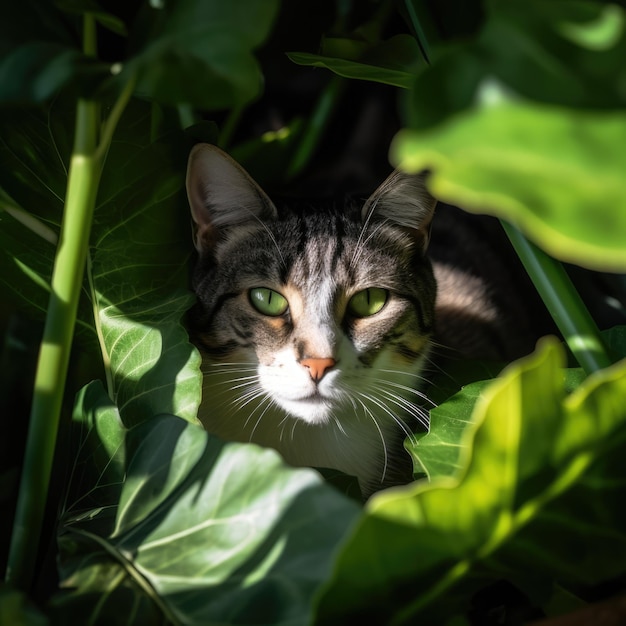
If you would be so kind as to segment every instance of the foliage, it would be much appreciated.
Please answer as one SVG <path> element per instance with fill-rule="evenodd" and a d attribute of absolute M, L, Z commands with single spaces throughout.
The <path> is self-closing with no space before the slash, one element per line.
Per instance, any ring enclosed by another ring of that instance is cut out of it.
<path fill-rule="evenodd" d="M 430 186 L 437 198 L 506 219 L 552 256 L 596 270 L 622 271 L 626 265 L 626 211 L 623 179 L 625 11 L 616 5 L 586 1 L 450 3 L 403 2 L 340 3 L 326 25 L 300 18 L 283 27 L 292 6 L 272 0 L 131 2 L 119 12 L 92 0 L 66 0 L 53 4 L 28 1 L 0 9 L 0 101 L 3 107 L 0 137 L 0 278 L 13 307 L 39 321 L 47 316 L 14 533 L 10 541 L 7 582 L 0 592 L 0 615 L 18 623 L 348 623 L 365 618 L 383 623 L 469 623 L 476 597 L 504 579 L 516 587 L 527 606 L 548 613 L 563 597 L 560 588 L 584 596 L 600 583 L 623 576 L 626 546 L 623 517 L 626 381 L 623 361 L 590 373 L 566 368 L 564 350 L 554 338 L 542 341 L 535 354 L 507 366 L 498 378 L 448 387 L 431 415 L 431 431 L 407 447 L 414 458 L 416 482 L 377 494 L 362 508 L 310 470 L 287 468 L 273 451 L 211 439 L 195 422 L 202 387 L 198 354 L 188 341 L 182 320 L 193 299 L 185 286 L 190 249 L 183 175 L 188 148 L 197 140 L 228 142 L 244 111 L 251 110 L 276 62 L 272 49 L 289 54 L 292 73 L 315 71 L 401 88 L 403 127 L 392 144 L 390 160 L 408 169 L 431 169 Z M 342 92 L 331 80 L 314 110 L 295 116 L 283 132 L 257 139 L 241 131 L 231 148 L 253 164 L 260 154 L 267 177 L 286 182 L 307 162 Z M 53 472 L 69 476 L 56 519 L 59 584 L 36 610 L 25 597 L 35 582 L 35 563 L 48 549 L 42 521 L 63 390 L 73 416 L 60 441 L 70 460 L 57 453 Z M 575 328 L 567 343 L 594 339 L 577 332 L 582 306 L 566 297 L 557 279 L 550 279 Z M 18 485 L 14 465 L 0 467 L 3 505 L 13 508 Z M 609 347 L 604 359 L 626 356 L 623 328 L 595 339 Z M 65 381 L 72 335 L 80 367 Z M 286 47 L 299 39 L 322 43 L 318 53 Z M 218 123 L 190 123 L 197 110 Z M 52 345 L 66 356 L 47 362 Z"/>

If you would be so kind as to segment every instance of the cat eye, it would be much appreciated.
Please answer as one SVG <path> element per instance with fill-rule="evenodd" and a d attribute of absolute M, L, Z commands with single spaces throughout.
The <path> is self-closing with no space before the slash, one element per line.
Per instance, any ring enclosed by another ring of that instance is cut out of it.
<path fill-rule="evenodd" d="M 286 312 L 288 305 L 287 299 L 279 293 L 271 289 L 263 287 L 250 289 L 249 298 L 252 305 L 261 313 L 268 316 L 279 316 Z"/>
<path fill-rule="evenodd" d="M 348 310 L 350 314 L 356 317 L 365 317 L 373 315 L 377 313 L 383 308 L 387 301 L 388 297 L 388 292 L 384 289 L 372 287 L 361 291 L 355 294 L 348 303 Z"/>

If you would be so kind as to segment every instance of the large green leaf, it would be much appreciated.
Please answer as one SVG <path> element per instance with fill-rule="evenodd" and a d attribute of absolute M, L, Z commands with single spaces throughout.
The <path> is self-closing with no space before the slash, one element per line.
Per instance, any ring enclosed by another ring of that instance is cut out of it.
<path fill-rule="evenodd" d="M 141 613 L 141 623 L 157 623 L 165 617 L 175 624 L 303 624 L 309 621 L 313 596 L 329 574 L 337 547 L 361 508 L 321 482 L 315 471 L 289 469 L 275 452 L 250 445 L 220 443 L 198 427 L 172 416 L 163 416 L 130 430 L 125 440 L 126 474 L 118 504 L 96 508 L 89 513 L 73 505 L 64 515 L 60 539 L 62 586 L 74 590 L 55 599 L 56 609 L 64 620 L 114 624 L 131 623 Z M 102 409 L 83 418 L 103 437 L 102 445 L 119 440 L 124 431 L 103 391 L 93 387 L 87 393 Z M 93 492 L 100 493 L 114 479 L 115 471 L 96 463 L 102 470 Z"/>
<path fill-rule="evenodd" d="M 134 11 L 109 12 L 92 0 L 65 0 L 55 5 L 27 0 L 17 5 L 5 4 L 6 10 L 0 10 L 0 32 L 3 36 L 0 46 L 0 103 L 46 102 L 63 89 L 72 89 L 90 97 L 103 97 L 127 81 L 136 79 L 138 94 L 173 106 L 184 103 L 208 109 L 219 109 L 242 105 L 258 95 L 262 84 L 262 75 L 252 52 L 267 37 L 278 7 L 277 0 L 247 0 L 227 4 L 218 0 L 183 0 L 176 2 L 144 2 L 125 42 L 107 56 L 120 59 L 122 63 L 112 63 L 84 54 L 81 44 L 81 16 L 88 15 L 123 37 L 128 33 L 125 22 Z"/>
<path fill-rule="evenodd" d="M 429 411 L 430 423 L 428 432 L 405 441 L 405 447 L 413 459 L 415 478 L 427 478 L 431 480 L 447 476 L 457 476 L 464 468 L 472 446 L 477 414 L 474 409 L 481 396 L 503 367 L 494 362 L 466 361 L 456 363 L 452 361 L 441 366 L 445 374 L 435 377 L 434 385 L 427 390 L 429 399 L 439 398 L 440 403 Z M 626 327 L 617 327 L 601 334 L 615 355 L 626 356 Z M 568 368 L 563 371 L 566 394 L 574 391 L 583 381 L 585 377 L 582 368 Z"/>
<path fill-rule="evenodd" d="M 622 61 L 626 52 L 626 11 L 616 5 L 586 1 L 546 2 L 539 0 L 510 0 L 506 2 L 488 2 L 482 27 L 475 36 L 450 43 L 437 42 L 430 66 L 418 75 L 407 98 L 407 111 L 410 127 L 425 128 L 443 122 L 457 112 L 474 107 L 480 100 L 480 92 L 484 85 L 495 82 L 505 86 L 505 92 L 528 100 L 578 109 L 614 110 L 622 108 L 626 102 L 626 93 L 622 87 L 625 69 Z"/>
<path fill-rule="evenodd" d="M 626 164 L 622 146 L 626 140 L 626 125 L 623 57 L 626 53 L 626 11 L 615 5 L 583 1 L 551 3 L 517 0 L 487 3 L 484 25 L 475 37 L 448 46 L 438 46 L 431 65 L 418 75 L 407 97 L 410 131 L 399 134 L 391 149 L 391 160 L 409 170 L 432 169 L 430 188 L 438 198 L 472 211 L 491 213 L 516 224 L 530 238 L 555 257 L 595 269 L 617 271 L 626 268 L 626 190 L 623 174 Z"/>
<path fill-rule="evenodd" d="M 392 160 L 408 171 L 432 169 L 428 187 L 437 198 L 473 211 L 491 213 L 512 222 L 550 254 L 560 259 L 599 269 L 626 270 L 626 180 L 623 175 L 626 170 L 626 114 L 622 112 L 591 112 L 527 103 L 500 102 L 458 115 L 431 130 L 400 132 L 392 146 Z"/>
<path fill-rule="evenodd" d="M 138 77 L 137 92 L 167 104 L 187 103 L 205 109 L 220 109 L 243 105 L 258 95 L 262 84 L 262 74 L 251 51 L 262 43 L 268 34 L 278 8 L 277 0 L 240 0 L 236 2 L 224 2 L 220 0 L 181 0 L 177 2 L 146 3 L 130 36 L 130 56 L 120 77 L 128 79 L 133 74 Z"/>
<path fill-rule="evenodd" d="M 540 0 L 514 0 L 504 3 L 490 2 L 489 16 L 477 41 L 476 54 L 483 58 L 485 71 L 506 84 L 517 93 L 535 100 L 581 108 L 612 109 L 626 105 L 626 94 L 621 85 L 626 76 L 623 61 L 626 50 L 626 11 L 616 5 L 579 0 L 547 3 Z"/>
<path fill-rule="evenodd" d="M 573 394 L 566 396 L 563 380 L 563 352 L 553 340 L 545 341 L 535 355 L 510 366 L 483 394 L 475 409 L 476 432 L 465 471 L 456 477 L 446 477 L 382 493 L 371 500 L 366 513 L 343 552 L 320 605 L 319 623 L 338 623 L 365 614 L 388 623 L 414 622 L 419 617 L 426 623 L 443 623 L 458 610 L 467 611 L 470 594 L 486 582 L 508 577 L 533 595 L 543 583 L 596 583 L 624 572 L 626 559 L 626 512 L 621 504 L 626 493 L 626 474 L 622 463 L 626 447 L 626 361 L 589 377 Z"/>
<path fill-rule="evenodd" d="M 94 508 L 108 510 L 109 514 L 105 516 L 110 521 L 110 512 L 117 504 L 125 475 L 126 463 L 126 440 L 127 429 L 124 425 L 117 407 L 105 391 L 101 380 L 96 380 L 83 387 L 77 395 L 73 413 L 72 435 L 75 440 L 72 448 L 77 452 L 74 457 L 70 483 L 66 497 L 64 516 L 68 518 L 79 519 L 84 515 L 92 517 Z"/>
<path fill-rule="evenodd" d="M 164 411 L 195 421 L 200 393 L 199 355 L 190 345 L 180 320 L 193 301 L 188 285 L 187 263 L 192 246 L 187 224 L 189 220 L 183 180 L 187 143 L 177 135 L 155 142 L 151 141 L 152 119 L 150 107 L 137 102 L 128 108 L 108 153 L 92 227 L 90 260 L 78 324 L 90 340 L 89 349 L 94 350 L 96 334 L 104 363 L 109 375 L 109 390 L 129 425 Z M 6 190 L 1 203 L 13 213 L 2 213 L 2 281 L 16 293 L 32 314 L 44 315 L 49 295 L 49 279 L 56 249 L 54 238 L 61 222 L 69 146 L 67 124 L 71 119 L 61 107 L 54 106 L 46 118 L 31 111 L 16 116 L 14 126 L 7 125 L 0 152 L 3 166 L 2 185 Z M 45 240 L 29 222 L 15 219 L 18 210 L 27 218 L 40 220 L 38 230 L 47 229 L 49 237 Z"/>
<path fill-rule="evenodd" d="M 0 8 L 0 103 L 22 104 L 46 101 L 57 94 L 61 88 L 77 90 L 81 93 L 92 92 L 101 83 L 110 77 L 109 65 L 84 54 L 79 44 L 80 21 L 63 14 L 50 2 L 42 3 L 35 0 L 25 0 L 19 3 L 1 3 Z"/>
<path fill-rule="evenodd" d="M 107 160 L 107 167 L 102 179 L 92 232 L 92 253 L 89 271 L 103 354 L 110 373 L 110 389 L 126 424 L 131 425 L 160 413 L 169 413 L 195 421 L 200 397 L 200 356 L 190 343 L 180 320 L 193 301 L 188 285 L 188 261 L 191 248 L 187 202 L 184 193 L 184 160 L 165 145 L 150 143 L 145 135 L 143 143 L 130 145 L 125 141 L 113 141 Z M 150 124 L 147 111 L 129 120 L 147 130 Z"/>

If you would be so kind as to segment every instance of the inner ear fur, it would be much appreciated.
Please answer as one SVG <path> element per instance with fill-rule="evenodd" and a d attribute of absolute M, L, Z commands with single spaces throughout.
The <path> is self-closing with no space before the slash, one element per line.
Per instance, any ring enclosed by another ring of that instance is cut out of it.
<path fill-rule="evenodd" d="M 189 155 L 186 179 L 186 189 L 192 217 L 196 227 L 194 241 L 196 249 L 201 253 L 214 246 L 220 231 L 248 222 L 276 218 L 276 209 L 268 197 L 248 173 L 231 157 L 214 145 L 203 143 L 194 146 Z"/>
<path fill-rule="evenodd" d="M 392 222 L 408 230 L 414 237 L 424 252 L 429 242 L 431 225 L 437 201 L 431 196 L 426 187 L 427 171 L 416 174 L 410 174 L 396 169 L 374 192 L 366 202 L 362 210 L 362 219 L 364 223 L 383 220 Z"/>

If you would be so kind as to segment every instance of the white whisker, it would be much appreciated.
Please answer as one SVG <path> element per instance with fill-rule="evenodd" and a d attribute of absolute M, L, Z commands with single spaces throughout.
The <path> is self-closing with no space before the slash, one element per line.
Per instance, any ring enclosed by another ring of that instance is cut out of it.
<path fill-rule="evenodd" d="M 331 414 L 331 418 L 335 423 L 339 431 L 342 435 L 346 437 L 348 436 L 346 432 L 337 415 L 333 412 Z"/>
<path fill-rule="evenodd" d="M 427 429 L 429 428 L 429 420 L 427 412 L 417 405 L 411 402 L 402 396 L 391 392 L 381 387 L 377 387 L 377 391 L 383 395 L 390 402 L 397 406 L 416 419 L 421 426 Z M 395 421 L 405 423 L 398 416 L 394 416 Z M 407 435 L 412 441 L 414 438 L 414 434 L 412 433 Z"/>
<path fill-rule="evenodd" d="M 426 394 L 418 389 L 389 380 L 385 378 L 381 378 L 376 380 L 377 384 L 386 385 L 405 392 L 416 396 L 426 401 L 433 407 L 437 406 Z M 401 372 L 395 372 L 387 370 L 380 370 L 385 371 L 392 373 L 396 373 L 401 374 Z"/>
<path fill-rule="evenodd" d="M 414 435 L 401 418 L 400 418 L 384 403 L 380 400 L 374 396 L 370 394 L 366 394 L 362 392 L 358 392 L 361 397 L 365 397 L 379 408 L 386 414 L 399 426 L 409 440 L 414 440 L 415 436 Z"/>
<path fill-rule="evenodd" d="M 381 429 L 379 424 L 373 414 L 362 400 L 359 401 L 366 415 L 371 419 L 375 426 L 379 434 L 383 449 L 384 460 L 383 465 L 383 470 L 381 478 L 381 483 L 384 482 L 385 476 L 387 471 L 388 463 L 388 453 L 386 444 L 383 433 Z"/>
<path fill-rule="evenodd" d="M 265 408 L 261 413 L 258 418 L 251 432 L 249 437 L 249 441 L 252 442 L 253 440 L 254 434 L 262 419 L 269 409 L 273 406 L 275 406 L 275 402 L 269 397 L 266 394 L 263 399 L 263 400 L 267 402 L 267 406 Z M 261 407 L 263 403 L 261 403 L 257 408 Z"/>

